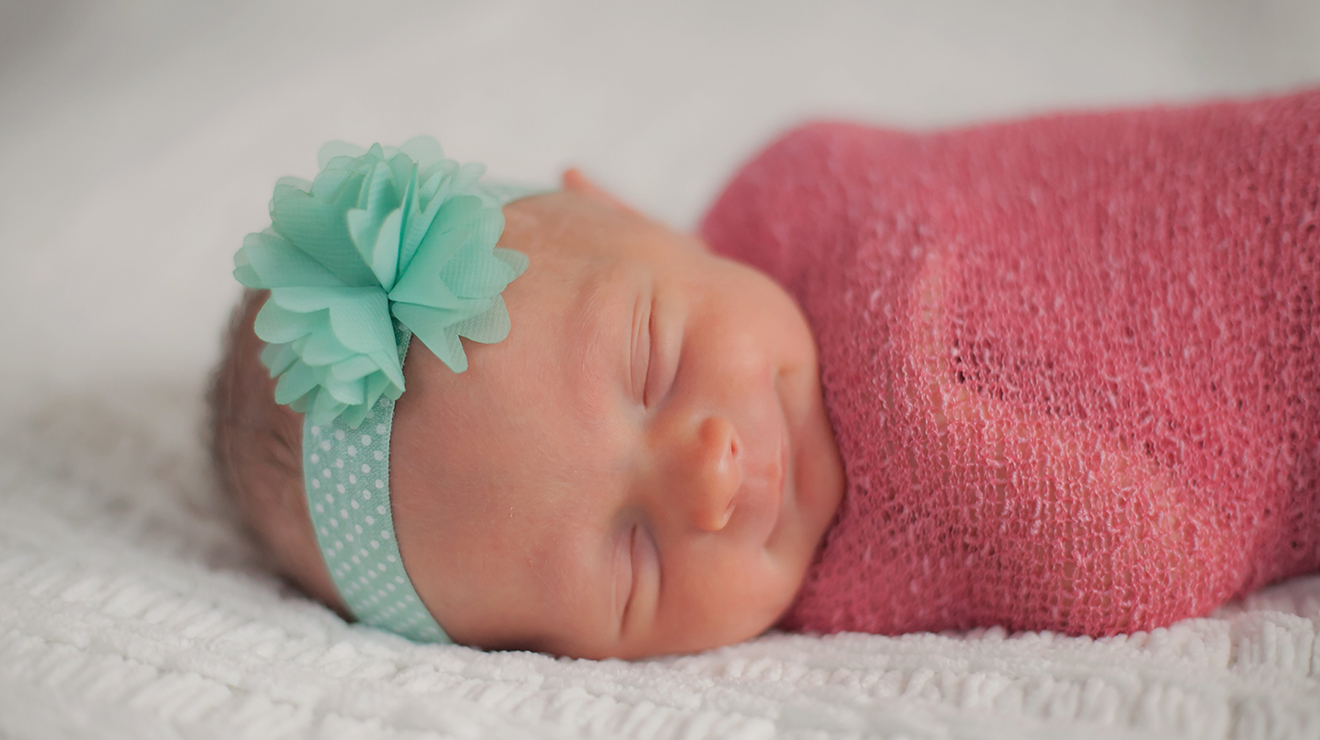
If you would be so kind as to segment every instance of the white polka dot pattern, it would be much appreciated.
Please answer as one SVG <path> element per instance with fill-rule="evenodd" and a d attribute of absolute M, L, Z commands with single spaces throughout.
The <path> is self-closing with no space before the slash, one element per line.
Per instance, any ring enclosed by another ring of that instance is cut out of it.
<path fill-rule="evenodd" d="M 340 418 L 324 426 L 304 424 L 304 473 L 311 517 L 326 564 L 344 602 L 361 622 L 422 642 L 451 642 L 447 635 L 425 607 L 405 571 L 397 545 L 388 500 L 388 460 L 394 401 L 382 397 L 356 430 L 348 428 Z M 373 461 L 356 466 L 344 462 L 365 456 Z"/>

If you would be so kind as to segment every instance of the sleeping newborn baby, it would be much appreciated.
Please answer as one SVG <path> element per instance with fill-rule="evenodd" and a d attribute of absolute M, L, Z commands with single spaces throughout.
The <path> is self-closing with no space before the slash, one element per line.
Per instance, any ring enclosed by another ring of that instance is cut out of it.
<path fill-rule="evenodd" d="M 399 550 L 417 594 L 448 635 L 460 643 L 492 648 L 527 648 L 568 655 L 630 657 L 697 650 L 745 640 L 773 625 L 795 594 L 843 492 L 843 474 L 822 402 L 812 336 L 793 300 L 762 273 L 711 253 L 700 240 L 668 230 L 622 206 L 575 172 L 567 173 L 562 191 L 525 197 L 507 205 L 500 244 L 523 252 L 532 265 L 503 292 L 512 325 L 506 340 L 468 347 L 469 368 L 457 374 L 414 338 L 404 368 L 407 390 L 398 401 L 391 436 L 389 487 Z M 274 385 L 257 359 L 262 344 L 251 329 L 264 295 L 251 292 L 233 332 L 232 347 L 216 387 L 218 457 L 262 538 L 291 577 L 320 599 L 344 609 L 312 535 L 300 469 L 301 415 L 275 402 Z"/>
<path fill-rule="evenodd" d="M 1264 101 L 1058 117 L 919 136 L 836 123 L 803 127 L 773 144 L 739 173 L 706 217 L 701 241 L 651 222 L 570 170 L 561 189 L 503 204 L 498 246 L 525 255 L 481 301 L 461 293 L 429 303 L 405 285 L 440 237 L 388 261 L 362 245 L 359 266 L 304 267 L 317 284 L 390 295 L 394 335 L 406 357 L 396 384 L 379 346 L 355 339 L 327 349 L 307 317 L 335 323 L 340 304 L 316 303 L 271 265 L 300 255 L 245 247 L 236 274 L 249 286 L 213 390 L 215 456 L 223 478 L 284 574 L 340 613 L 414 637 L 586 657 L 632 657 L 698 650 L 745 640 L 776 624 L 792 630 L 894 633 L 991 625 L 1097 635 L 1148 629 L 1206 612 L 1268 582 L 1320 569 L 1320 339 L 1316 257 L 1320 250 L 1320 93 Z M 357 246 L 409 231 L 417 216 L 366 223 L 375 196 L 354 181 L 347 221 Z M 464 341 L 430 327 L 410 301 L 452 310 L 463 301 L 504 316 L 504 322 L 454 318 Z M 400 626 L 405 590 L 431 633 Z M 275 233 L 296 230 L 295 216 L 274 206 Z M 376 620 L 376 598 L 393 604 Z M 353 376 L 353 362 L 378 374 Z"/>

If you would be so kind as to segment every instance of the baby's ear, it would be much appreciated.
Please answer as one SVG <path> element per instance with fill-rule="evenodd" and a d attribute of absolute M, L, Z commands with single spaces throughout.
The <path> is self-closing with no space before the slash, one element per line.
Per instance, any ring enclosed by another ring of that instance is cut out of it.
<path fill-rule="evenodd" d="M 626 212 L 637 214 L 636 210 L 586 177 L 581 171 L 575 168 L 570 168 L 563 173 L 562 180 L 562 186 L 565 191 L 573 192 L 608 206 L 614 207 Z"/>

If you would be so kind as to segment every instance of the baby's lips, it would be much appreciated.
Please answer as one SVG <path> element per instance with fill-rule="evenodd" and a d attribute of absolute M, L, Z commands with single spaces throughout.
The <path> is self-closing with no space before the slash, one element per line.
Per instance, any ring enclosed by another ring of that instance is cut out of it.
<path fill-rule="evenodd" d="M 775 504 L 772 527 L 767 539 L 778 529 L 779 523 L 786 507 L 789 489 L 787 483 L 787 466 L 789 441 L 787 431 L 781 438 L 773 472 L 772 497 Z"/>
<path fill-rule="evenodd" d="M 745 501 L 744 505 L 754 510 L 753 516 L 757 519 L 763 518 L 765 522 L 763 535 L 756 536 L 756 540 L 762 548 L 768 545 L 778 530 L 785 507 L 787 490 L 786 477 L 787 435 L 780 438 L 774 457 L 764 469 L 764 475 L 750 479 L 744 483 L 745 490 L 748 485 L 755 487 L 740 492 L 741 497 L 757 496 L 756 501 Z"/>

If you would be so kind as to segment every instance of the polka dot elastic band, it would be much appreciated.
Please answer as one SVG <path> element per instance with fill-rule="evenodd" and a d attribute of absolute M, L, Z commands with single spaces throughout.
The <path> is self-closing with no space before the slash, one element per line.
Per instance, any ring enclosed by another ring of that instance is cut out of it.
<path fill-rule="evenodd" d="M 418 642 L 451 642 L 448 636 L 423 604 L 404 568 L 394 529 L 389 494 L 389 449 L 395 401 L 381 396 L 356 428 L 349 427 L 341 417 L 320 425 L 313 424 L 309 414 L 304 424 L 303 460 L 304 480 L 311 520 L 325 562 L 343 600 L 357 619 L 372 627 L 388 630 Z M 412 334 L 405 330 L 397 334 L 401 358 L 405 354 Z"/>

